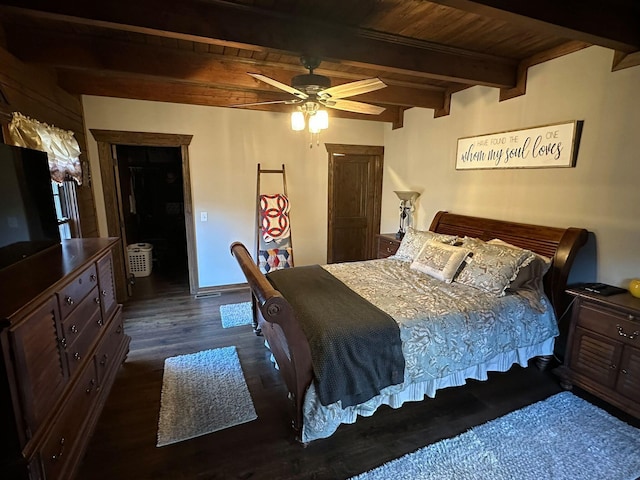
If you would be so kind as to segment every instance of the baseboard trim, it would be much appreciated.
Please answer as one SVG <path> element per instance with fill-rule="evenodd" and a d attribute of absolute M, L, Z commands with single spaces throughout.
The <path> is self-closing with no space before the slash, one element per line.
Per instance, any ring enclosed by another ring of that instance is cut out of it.
<path fill-rule="evenodd" d="M 195 298 L 203 298 L 219 296 L 223 293 L 235 291 L 249 291 L 249 287 L 247 283 L 243 283 L 241 284 L 233 284 L 220 286 L 199 288 L 196 292 Z"/>

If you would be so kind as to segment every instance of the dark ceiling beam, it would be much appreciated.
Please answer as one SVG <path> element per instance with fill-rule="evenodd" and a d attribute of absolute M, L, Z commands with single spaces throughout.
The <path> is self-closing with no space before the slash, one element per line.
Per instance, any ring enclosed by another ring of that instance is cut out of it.
<path fill-rule="evenodd" d="M 292 55 L 309 54 L 350 65 L 369 68 L 384 72 L 393 72 L 467 84 L 477 84 L 502 88 L 515 86 L 517 64 L 512 60 L 363 29 L 345 27 L 246 6 L 235 5 L 215 0 L 204 2 L 185 1 L 117 0 L 106 2 L 26 0 L 1 0 L 0 5 L 8 5 L 7 9 L 19 13 L 123 30 L 263 51 L 273 51 Z"/>
<path fill-rule="evenodd" d="M 538 32 L 585 42 L 628 53 L 640 50 L 640 3 L 636 0 L 538 0 L 532 1 L 494 0 L 430 0 L 433 2 L 480 15 L 501 20 Z"/>
<path fill-rule="evenodd" d="M 122 74 L 101 74 L 76 70 L 70 70 L 60 69 L 58 73 L 58 84 L 69 93 L 154 101 L 221 107 L 230 107 L 247 103 L 282 100 L 291 98 L 286 94 L 274 94 L 233 90 L 185 83 L 177 81 L 160 80 L 153 78 Z M 329 108 L 329 117 L 334 117 L 397 123 L 398 113 L 403 107 L 386 106 L 386 110 L 379 115 L 369 115 L 357 114 Z M 290 113 L 295 108 L 291 105 L 281 104 L 271 104 L 262 106 L 244 107 L 257 110 L 279 111 L 285 113 Z"/>
<path fill-rule="evenodd" d="M 622 52 L 617 52 L 614 54 L 614 58 L 612 67 L 612 71 L 616 71 L 640 65 L 640 51 L 629 54 Z"/>
<path fill-rule="evenodd" d="M 500 89 L 500 102 L 526 94 L 526 90 L 528 70 L 531 67 L 562 56 L 587 48 L 590 44 L 578 41 L 570 41 L 556 47 L 536 54 L 528 58 L 522 60 L 519 65 L 518 72 L 519 72 L 517 85 L 513 89 Z"/>
<path fill-rule="evenodd" d="M 22 28 L 11 32 L 7 41 L 9 50 L 23 61 L 62 68 L 119 72 L 161 77 L 212 86 L 272 92 L 276 89 L 251 77 L 247 73 L 260 73 L 289 85 L 292 76 L 306 71 L 302 66 L 295 68 L 285 64 L 275 66 L 236 57 L 232 60 L 228 56 L 205 53 L 198 53 L 165 47 L 107 39 L 102 37 L 82 36 Z M 405 106 L 417 106 L 425 108 L 441 108 L 444 102 L 443 90 L 401 87 L 390 84 L 387 88 L 355 97 L 358 101 Z M 330 76 L 334 85 L 350 82 L 353 78 L 343 78 L 337 73 Z"/>

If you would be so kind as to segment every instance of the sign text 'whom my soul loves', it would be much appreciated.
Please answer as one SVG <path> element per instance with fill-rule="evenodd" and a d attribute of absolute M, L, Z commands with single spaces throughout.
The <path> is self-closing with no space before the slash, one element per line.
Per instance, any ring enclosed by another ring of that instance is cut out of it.
<path fill-rule="evenodd" d="M 577 142 L 582 122 L 576 121 L 568 123 L 557 124 L 472 137 L 460 138 L 457 146 L 456 169 L 531 168 L 556 167 L 572 167 L 575 163 L 575 154 L 577 150 Z"/>

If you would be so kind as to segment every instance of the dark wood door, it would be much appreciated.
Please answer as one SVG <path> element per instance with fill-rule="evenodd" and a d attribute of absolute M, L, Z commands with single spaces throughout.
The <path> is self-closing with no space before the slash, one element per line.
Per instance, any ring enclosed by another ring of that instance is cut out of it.
<path fill-rule="evenodd" d="M 376 258 L 376 250 L 375 235 L 379 232 L 381 204 L 383 153 L 383 147 L 326 144 L 329 155 L 328 235 L 327 263 L 364 260 Z"/>

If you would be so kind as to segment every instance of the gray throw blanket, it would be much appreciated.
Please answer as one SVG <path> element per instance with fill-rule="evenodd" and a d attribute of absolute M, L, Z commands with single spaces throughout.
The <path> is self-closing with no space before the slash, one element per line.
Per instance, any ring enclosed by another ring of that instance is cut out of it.
<path fill-rule="evenodd" d="M 343 408 L 364 402 L 377 395 L 385 387 L 401 383 L 404 379 L 405 364 L 398 325 L 390 316 L 354 292 L 319 265 L 314 265 L 273 271 L 266 275 L 272 285 L 286 298 L 293 308 L 310 345 L 313 367 L 319 399 L 324 406 L 341 400 Z"/>

